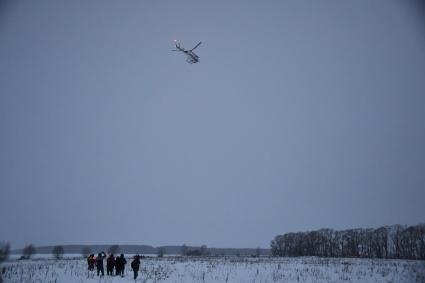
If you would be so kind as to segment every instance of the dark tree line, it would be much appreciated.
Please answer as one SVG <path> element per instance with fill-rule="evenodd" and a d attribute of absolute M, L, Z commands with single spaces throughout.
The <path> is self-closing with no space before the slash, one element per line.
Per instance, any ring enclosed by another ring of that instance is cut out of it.
<path fill-rule="evenodd" d="M 0 264 L 4 261 L 8 259 L 10 252 L 10 244 L 7 242 L 0 242 Z"/>
<path fill-rule="evenodd" d="M 20 258 L 25 259 L 30 259 L 32 255 L 34 255 L 36 253 L 36 249 L 34 245 L 33 244 L 29 244 L 23 248 L 22 253 L 22 257 Z"/>
<path fill-rule="evenodd" d="M 399 225 L 387 226 L 376 229 L 353 229 L 338 231 L 327 229 L 323 229 L 315 231 L 293 233 L 289 233 L 282 235 L 277 235 L 271 242 L 271 248 L 273 256 L 309 256 L 332 257 L 351 257 L 374 258 L 416 259 L 425 259 L 425 224 L 413 226 L 403 226 Z"/>
<path fill-rule="evenodd" d="M 0 264 L 4 261 L 8 259 L 10 252 L 10 244 L 6 242 L 0 242 Z M 1 283 L 3 282 L 3 278 L 2 278 L 5 271 L 5 269 L 3 266 L 0 271 L 0 283 Z"/>
<path fill-rule="evenodd" d="M 52 250 L 52 255 L 53 253 L 54 258 L 58 260 L 62 258 L 64 253 L 64 249 L 61 245 L 57 245 L 55 246 L 54 246 Z"/>
<path fill-rule="evenodd" d="M 186 256 L 208 256 L 210 255 L 210 251 L 206 245 L 202 245 L 202 246 L 198 248 L 194 247 L 188 248 L 184 243 L 181 248 L 181 255 Z"/>

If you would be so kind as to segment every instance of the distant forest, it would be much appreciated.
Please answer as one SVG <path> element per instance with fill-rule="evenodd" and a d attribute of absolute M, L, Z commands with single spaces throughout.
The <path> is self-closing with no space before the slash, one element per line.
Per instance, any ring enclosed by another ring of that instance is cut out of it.
<path fill-rule="evenodd" d="M 140 254 L 146 254 L 157 255 L 161 253 L 165 255 L 197 255 L 197 252 L 205 256 L 206 255 L 216 256 L 220 255 L 224 256 L 233 255 L 239 255 L 243 256 L 254 255 L 270 255 L 270 249 L 256 248 L 209 248 L 204 245 L 200 247 L 194 246 L 188 246 L 184 245 L 180 246 L 167 246 L 155 247 L 148 245 L 60 245 L 64 254 L 74 254 L 78 255 L 80 254 L 86 256 L 91 253 L 95 253 L 96 254 L 102 251 L 109 253 Z M 31 254 L 51 254 L 55 246 L 42 246 L 38 247 L 33 246 L 34 250 Z M 11 254 L 25 254 L 24 249 L 11 250 Z"/>
<path fill-rule="evenodd" d="M 387 226 L 376 229 L 353 229 L 338 231 L 330 229 L 324 229 L 306 232 L 289 233 L 282 235 L 277 235 L 271 242 L 271 247 L 272 255 L 277 256 L 308 256 L 331 257 L 350 257 L 373 258 L 410 259 L 425 259 L 425 224 L 411 226 L 403 226 L 399 225 Z"/>

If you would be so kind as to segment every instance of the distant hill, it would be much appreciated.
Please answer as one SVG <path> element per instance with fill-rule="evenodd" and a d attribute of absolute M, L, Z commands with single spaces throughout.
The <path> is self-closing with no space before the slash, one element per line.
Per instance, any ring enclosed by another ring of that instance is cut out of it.
<path fill-rule="evenodd" d="M 119 253 L 130 254 L 157 254 L 159 248 L 164 248 L 166 254 L 178 255 L 181 254 L 181 246 L 167 246 L 155 247 L 148 245 L 119 245 Z M 65 254 L 81 254 L 84 247 L 85 248 L 89 248 L 92 253 L 98 253 L 103 251 L 107 253 L 109 248 L 113 245 L 62 245 Z M 255 255 L 258 249 L 248 248 L 208 248 L 209 253 L 212 255 Z M 36 248 L 36 254 L 51 254 L 54 246 L 40 246 Z M 271 255 L 271 250 L 269 249 L 260 249 L 260 255 Z M 23 249 L 17 249 L 10 252 L 13 254 L 21 254 Z M 188 250 L 200 249 L 200 247 L 192 246 L 187 246 Z"/>
<path fill-rule="evenodd" d="M 65 254 L 81 254 L 84 247 L 85 248 L 89 248 L 91 251 L 91 253 L 107 252 L 112 245 L 62 245 Z M 152 254 L 156 253 L 157 249 L 152 246 L 146 245 L 119 245 L 119 253 L 133 253 L 148 254 Z M 53 246 L 40 246 L 36 248 L 36 254 L 48 254 L 52 253 Z M 22 253 L 22 249 L 18 249 L 11 252 L 13 254 L 18 254 Z"/>

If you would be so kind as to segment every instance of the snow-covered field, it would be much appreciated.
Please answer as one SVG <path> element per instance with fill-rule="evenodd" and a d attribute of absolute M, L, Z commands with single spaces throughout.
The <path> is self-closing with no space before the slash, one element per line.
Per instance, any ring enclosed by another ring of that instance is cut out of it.
<path fill-rule="evenodd" d="M 142 259 L 141 270 L 137 282 L 310 282 L 314 283 L 327 282 L 385 282 L 402 283 L 425 282 L 425 261 L 389 260 L 316 258 L 312 257 L 290 258 L 275 258 L 263 257 L 259 258 L 237 257 L 188 258 L 176 257 L 168 257 L 162 258 L 149 257 Z M 124 278 L 106 276 L 102 278 L 96 276 L 95 272 L 88 272 L 85 259 L 68 257 L 61 260 L 55 260 L 47 258 L 40 258 L 27 261 L 21 261 L 11 260 L 4 264 L 6 271 L 3 275 L 5 282 L 100 282 L 134 282 L 132 273 L 128 264 L 127 264 Z"/>

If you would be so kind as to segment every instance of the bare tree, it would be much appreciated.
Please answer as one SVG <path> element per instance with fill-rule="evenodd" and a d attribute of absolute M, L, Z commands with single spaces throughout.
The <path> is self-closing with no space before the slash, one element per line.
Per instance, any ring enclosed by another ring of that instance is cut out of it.
<path fill-rule="evenodd" d="M 256 254 L 255 252 L 256 257 L 260 257 L 261 253 L 261 248 L 259 247 L 256 248 Z"/>
<path fill-rule="evenodd" d="M 165 253 L 165 248 L 163 247 L 159 247 L 157 251 L 157 256 L 159 257 L 163 257 Z"/>
<path fill-rule="evenodd" d="M 57 245 L 55 246 L 54 246 L 52 250 L 52 254 L 54 257 L 54 258 L 58 260 L 62 258 L 64 253 L 64 249 L 61 245 Z"/>
<path fill-rule="evenodd" d="M 0 242 L 0 264 L 8 258 L 10 253 L 10 244 L 7 242 Z M 0 283 L 4 282 L 3 281 L 3 275 L 5 271 L 5 270 L 4 266 L 1 270 L 0 277 Z"/>
<path fill-rule="evenodd" d="M 109 247 L 108 252 L 110 254 L 117 254 L 120 250 L 120 249 L 119 245 L 113 245 Z"/>
<path fill-rule="evenodd" d="M 0 242 L 0 263 L 8 259 L 10 252 L 10 244 L 7 242 Z"/>
<path fill-rule="evenodd" d="M 273 256 L 284 256 L 284 251 L 283 253 L 284 246 L 284 242 L 282 238 L 285 236 L 281 235 L 277 235 L 271 242 L 271 251 Z"/>
<path fill-rule="evenodd" d="M 85 258 L 87 258 L 91 253 L 91 249 L 88 247 L 83 247 L 82 252 L 81 250 L 81 255 Z"/>
<path fill-rule="evenodd" d="M 186 256 L 188 251 L 188 249 L 187 245 L 183 244 L 181 248 L 181 255 Z"/>
<path fill-rule="evenodd" d="M 202 245 L 200 249 L 200 252 L 202 256 L 207 256 L 209 255 L 209 251 L 206 245 Z"/>
<path fill-rule="evenodd" d="M 30 245 L 25 246 L 23 250 L 22 249 L 22 254 L 25 259 L 30 259 L 32 255 L 34 255 L 36 251 L 36 250 L 33 244 L 28 244 Z"/>

